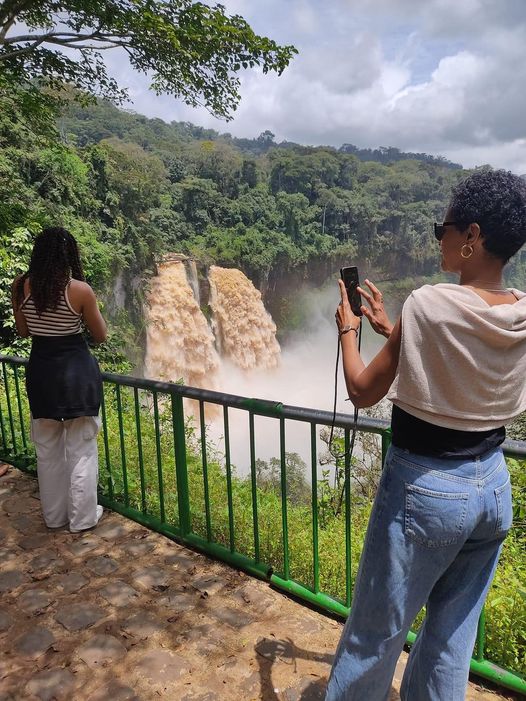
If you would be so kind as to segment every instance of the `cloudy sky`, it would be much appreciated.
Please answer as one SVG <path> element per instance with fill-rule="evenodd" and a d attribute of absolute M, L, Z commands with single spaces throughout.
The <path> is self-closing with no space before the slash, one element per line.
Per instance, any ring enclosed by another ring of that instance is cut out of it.
<path fill-rule="evenodd" d="M 168 120 L 186 120 L 238 136 L 254 137 L 269 128 L 279 141 L 286 140 L 307 144 L 339 146 L 345 142 L 364 147 L 395 146 L 403 150 L 440 154 L 467 167 L 488 163 L 526 174 L 526 0 L 222 0 L 229 13 L 241 13 L 259 34 L 264 34 L 281 43 L 294 44 L 300 53 L 280 78 L 253 70 L 242 73 L 241 103 L 231 123 L 216 120 L 203 109 L 194 109 L 167 97 L 157 97 L 149 91 L 147 78 L 133 73 L 124 64 L 112 66 L 117 79 L 130 87 L 131 107 L 138 112 Z"/>

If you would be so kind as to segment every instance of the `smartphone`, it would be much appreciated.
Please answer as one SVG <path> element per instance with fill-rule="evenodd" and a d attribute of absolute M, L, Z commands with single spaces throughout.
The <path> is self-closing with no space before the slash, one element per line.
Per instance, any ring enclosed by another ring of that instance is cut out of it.
<path fill-rule="evenodd" d="M 340 268 L 340 272 L 341 278 L 345 285 L 352 312 L 357 316 L 362 316 L 361 308 L 362 304 L 361 296 L 356 289 L 359 285 L 358 267 L 352 266 Z"/>

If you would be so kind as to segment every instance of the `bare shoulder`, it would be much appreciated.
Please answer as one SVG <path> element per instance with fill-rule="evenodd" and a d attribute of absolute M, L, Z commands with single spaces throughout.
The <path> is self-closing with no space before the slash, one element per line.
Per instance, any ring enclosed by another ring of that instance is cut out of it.
<path fill-rule="evenodd" d="M 90 290 L 92 289 L 88 283 L 84 281 L 79 280 L 72 278 L 69 283 L 69 288 L 73 290 Z"/>
<path fill-rule="evenodd" d="M 79 313 L 83 313 L 88 307 L 92 306 L 96 298 L 92 289 L 88 283 L 74 279 L 70 281 L 67 290 L 67 295 L 72 306 L 75 312 Z"/>
<path fill-rule="evenodd" d="M 11 290 L 13 303 L 16 307 L 21 301 L 21 297 L 25 297 L 29 292 L 29 281 L 26 274 L 23 273 L 16 276 L 11 285 Z"/>
<path fill-rule="evenodd" d="M 69 295 L 73 294 L 78 298 L 86 299 L 94 297 L 94 292 L 90 285 L 86 282 L 74 279 L 72 279 L 69 284 L 68 289 Z"/>
<path fill-rule="evenodd" d="M 14 289 L 16 289 L 21 280 L 25 277 L 25 273 L 21 273 L 15 277 L 12 283 L 11 287 Z"/>

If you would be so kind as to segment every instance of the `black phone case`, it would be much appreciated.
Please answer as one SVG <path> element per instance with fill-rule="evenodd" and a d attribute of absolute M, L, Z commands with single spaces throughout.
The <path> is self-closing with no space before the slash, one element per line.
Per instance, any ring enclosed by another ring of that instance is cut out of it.
<path fill-rule="evenodd" d="M 360 294 L 358 293 L 356 289 L 359 284 L 359 276 L 357 267 L 353 266 L 345 267 L 340 270 L 341 277 L 345 285 L 351 308 L 353 312 L 357 316 L 363 316 L 361 309 L 362 302 Z"/>

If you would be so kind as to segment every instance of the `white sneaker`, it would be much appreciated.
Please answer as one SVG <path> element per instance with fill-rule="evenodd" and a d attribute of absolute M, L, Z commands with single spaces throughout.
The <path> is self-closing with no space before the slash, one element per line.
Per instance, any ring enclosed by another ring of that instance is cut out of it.
<path fill-rule="evenodd" d="M 79 529 L 69 528 L 70 533 L 79 533 L 90 530 L 94 529 L 102 517 L 104 512 L 102 505 L 96 505 L 96 521 L 94 525 L 86 528 Z"/>

